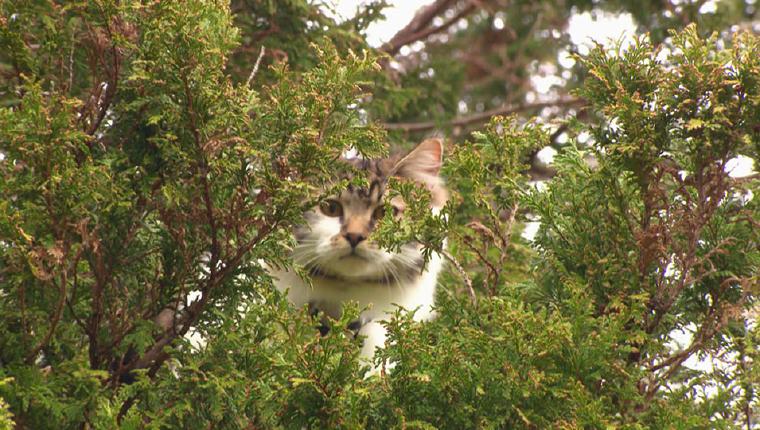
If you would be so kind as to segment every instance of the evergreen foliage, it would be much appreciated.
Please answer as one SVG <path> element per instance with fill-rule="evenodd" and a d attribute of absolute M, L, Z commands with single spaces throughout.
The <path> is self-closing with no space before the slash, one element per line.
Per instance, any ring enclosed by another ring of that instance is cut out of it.
<path fill-rule="evenodd" d="M 376 354 L 377 376 L 358 357 L 360 341 L 346 328 L 361 310 L 351 304 L 327 336 L 319 336 L 318 321 L 304 309 L 294 309 L 273 287 L 266 266 L 290 266 L 291 227 L 302 222 L 303 210 L 320 202 L 341 168 L 334 160 L 351 148 L 367 158 L 387 153 L 389 141 L 412 141 L 424 128 L 394 127 L 379 120 L 430 121 L 443 124 L 456 115 L 456 103 L 471 89 L 473 106 L 490 94 L 491 81 L 472 82 L 442 51 L 493 35 L 516 39 L 507 57 L 553 61 L 562 41 L 544 46 L 534 17 L 559 25 L 574 11 L 591 9 L 595 2 L 517 2 L 509 8 L 461 16 L 471 24 L 426 48 L 429 56 L 398 77 L 388 71 L 393 45 L 372 51 L 361 36 L 383 7 L 370 3 L 351 20 L 338 23 L 313 2 L 187 0 L 153 2 L 100 0 L 67 2 L 8 1 L 0 4 L 0 417 L 0 428 L 42 429 L 241 428 L 484 428 L 637 429 L 754 428 L 758 355 L 755 303 L 760 277 L 760 177 L 731 177 L 729 167 L 738 156 L 760 162 L 760 38 L 747 32 L 710 33 L 736 18 L 736 1 L 719 2 L 718 13 L 708 20 L 689 4 L 672 23 L 657 4 L 618 1 L 600 2 L 604 10 L 636 10 L 640 26 L 653 32 L 630 46 L 602 47 L 575 58 L 573 106 L 588 105 L 561 125 L 572 135 L 554 162 L 558 174 L 541 189 L 530 184 L 531 155 L 552 141 L 552 131 L 543 121 L 500 115 L 448 146 L 443 172 L 452 196 L 441 214 L 429 214 L 427 192 L 409 183 L 393 182 L 391 188 L 410 204 L 403 220 L 384 217 L 374 238 L 390 248 L 413 238 L 445 256 L 449 266 L 441 278 L 436 320 L 415 323 L 412 309 L 400 310 L 388 324 L 390 342 Z M 533 242 L 518 234 L 531 216 L 542 224 Z M 491 31 L 497 17 L 516 31 L 511 36 Z M 498 87 L 519 104 L 527 88 Z M 518 12 L 531 5 L 544 11 L 518 23 Z M 172 309 L 169 329 L 154 321 Z M 252 71 L 262 44 L 267 48 L 262 65 Z M 712 369 L 693 365 L 697 359 L 711 360 Z M 449 2 L 453 15 L 467 7 Z M 665 36 L 664 27 L 684 27 Z M 416 67 L 434 69 L 423 77 Z"/>

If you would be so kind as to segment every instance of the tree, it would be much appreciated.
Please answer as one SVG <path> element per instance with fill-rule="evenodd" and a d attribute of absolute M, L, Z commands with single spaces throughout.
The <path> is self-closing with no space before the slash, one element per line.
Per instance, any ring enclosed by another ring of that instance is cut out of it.
<path fill-rule="evenodd" d="M 4 2 L 0 7 L 0 233 L 0 425 L 33 428 L 750 428 L 754 425 L 757 329 L 751 312 L 759 284 L 758 175 L 734 179 L 726 168 L 737 156 L 758 160 L 760 149 L 760 39 L 748 33 L 711 31 L 756 15 L 751 3 L 719 1 L 716 14 L 699 14 L 702 3 L 560 2 L 435 1 L 379 51 L 368 48 L 361 34 L 381 14 L 382 4 L 369 4 L 348 21 L 338 23 L 312 2 L 216 1 L 152 2 L 98 0 L 89 2 Z M 351 305 L 327 337 L 317 334 L 318 321 L 301 309 L 294 309 L 273 289 L 264 265 L 290 265 L 291 227 L 326 194 L 340 167 L 333 161 L 351 147 L 367 158 L 387 152 L 389 142 L 412 141 L 433 126 L 455 136 L 443 170 L 453 196 L 441 215 L 428 213 L 426 192 L 404 182 L 391 185 L 409 204 L 410 217 L 383 219 L 375 239 L 388 246 L 413 239 L 447 256 L 450 270 L 442 277 L 436 321 L 419 323 L 404 309 L 388 324 L 390 342 L 374 358 L 384 371 L 370 378 L 357 358 L 359 341 L 345 328 L 360 310 Z M 555 35 L 575 10 L 632 11 L 645 35 L 629 47 L 599 48 L 577 58 L 567 89 L 545 104 L 526 103 L 532 63 L 555 60 L 568 41 Z M 531 157 L 563 132 L 570 136 L 555 163 L 556 175 L 542 191 L 528 186 Z M 494 113 L 531 114 L 549 103 L 570 114 L 558 127 Z M 538 215 L 542 226 L 532 244 L 519 235 L 522 221 Z M 711 355 L 715 372 L 686 366 L 687 360 Z M 475 114 L 457 118 L 460 100 Z M 423 51 L 401 49 L 422 40 Z"/>

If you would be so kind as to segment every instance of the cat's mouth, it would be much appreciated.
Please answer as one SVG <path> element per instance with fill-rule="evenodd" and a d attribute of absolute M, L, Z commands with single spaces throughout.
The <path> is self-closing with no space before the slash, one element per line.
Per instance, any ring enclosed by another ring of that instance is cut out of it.
<path fill-rule="evenodd" d="M 369 261 L 369 259 L 368 258 L 357 253 L 356 250 L 353 250 L 348 253 L 340 257 L 339 256 L 339 260 L 346 260 L 355 259 L 365 261 Z"/>

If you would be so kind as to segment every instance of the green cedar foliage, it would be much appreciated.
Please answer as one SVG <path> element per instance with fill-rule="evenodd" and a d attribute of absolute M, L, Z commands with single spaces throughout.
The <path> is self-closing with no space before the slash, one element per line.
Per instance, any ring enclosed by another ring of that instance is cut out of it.
<path fill-rule="evenodd" d="M 272 287 L 265 265 L 290 265 L 291 227 L 301 221 L 303 209 L 317 203 L 339 170 L 334 160 L 351 146 L 367 157 L 385 153 L 385 135 L 365 114 L 385 102 L 368 94 L 383 73 L 357 33 L 377 15 L 376 5 L 367 8 L 354 20 L 338 25 L 306 2 L 101 2 L 7 2 L 0 4 L 0 196 L 0 425 L 31 429 L 248 428 L 622 428 L 738 428 L 755 409 L 757 327 L 746 317 L 757 293 L 759 268 L 757 178 L 729 178 L 725 165 L 737 156 L 760 159 L 760 40 L 739 34 L 724 47 L 722 39 L 700 37 L 694 26 L 672 36 L 674 50 L 662 53 L 644 36 L 633 46 L 608 51 L 600 47 L 581 59 L 588 77 L 579 92 L 598 122 L 571 121 L 571 131 L 593 136 L 592 147 L 572 143 L 557 159 L 558 176 L 543 190 L 531 188 L 525 176 L 527 155 L 544 145 L 549 135 L 539 124 L 498 116 L 467 141 L 448 150 L 444 172 L 452 196 L 438 216 L 427 212 L 428 195 L 412 183 L 394 182 L 392 191 L 407 198 L 410 216 L 400 221 L 385 217 L 375 235 L 388 248 L 413 238 L 446 255 L 449 269 L 442 277 L 436 320 L 419 324 L 403 309 L 388 324 L 390 343 L 374 357 L 379 375 L 357 360 L 359 342 L 345 327 L 361 310 L 351 305 L 328 336 L 318 335 L 318 322 L 303 309 L 294 309 Z M 261 68 L 248 85 L 251 54 L 239 49 L 261 36 L 256 14 L 274 19 L 283 35 L 271 48 L 286 52 L 288 61 Z M 519 236 L 522 209 L 541 217 L 541 227 L 533 246 Z M 688 358 L 712 356 L 722 365 L 719 372 L 684 366 Z M 167 331 L 152 321 L 165 309 L 180 307 Z M 685 345 L 674 344 L 674 332 L 692 332 Z"/>
<path fill-rule="evenodd" d="M 726 43 L 738 28 L 757 30 L 758 9 L 755 0 L 682 1 L 678 0 L 481 0 L 475 1 L 435 0 L 431 8 L 439 7 L 430 24 L 401 33 L 408 39 L 421 41 L 404 50 L 401 43 L 383 48 L 387 52 L 396 53 L 388 74 L 402 86 L 380 85 L 373 91 L 380 98 L 370 108 L 378 119 L 392 123 L 390 138 L 402 140 L 423 135 L 434 129 L 444 130 L 451 139 L 465 140 L 471 131 L 479 130 L 490 112 L 519 111 L 525 116 L 558 117 L 576 114 L 580 104 L 571 91 L 583 83 L 586 71 L 579 62 L 566 59 L 570 53 L 585 52 L 584 41 L 573 41 L 569 30 L 578 14 L 602 17 L 602 21 L 588 23 L 590 34 L 603 43 L 609 23 L 604 23 L 603 16 L 630 17 L 637 34 L 649 33 L 654 43 L 673 46 L 667 30 L 681 29 L 690 23 L 697 23 L 704 38 L 716 30 Z M 552 84 L 548 91 L 535 83 Z M 564 142 L 555 140 L 551 143 L 558 149 Z M 538 79 L 547 75 L 552 76 L 550 81 Z M 547 110 L 546 99 L 554 101 Z M 431 31 L 430 37 L 417 37 Z"/>
<path fill-rule="evenodd" d="M 10 430 L 13 425 L 12 415 L 8 409 L 8 404 L 0 397 L 0 429 L 5 430 Z M 0 386 L 7 384 L 11 380 L 6 379 L 1 381 L 0 382 Z"/>

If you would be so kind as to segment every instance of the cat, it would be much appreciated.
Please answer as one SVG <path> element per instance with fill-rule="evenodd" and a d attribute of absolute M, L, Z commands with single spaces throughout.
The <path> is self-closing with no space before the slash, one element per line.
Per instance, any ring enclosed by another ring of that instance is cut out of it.
<path fill-rule="evenodd" d="M 438 275 L 443 265 L 443 259 L 435 252 L 426 264 L 422 251 L 422 246 L 415 242 L 404 244 L 398 252 L 391 252 L 374 245 L 370 236 L 379 219 L 386 213 L 386 205 L 391 205 L 393 216 L 404 217 L 405 204 L 399 196 L 387 200 L 385 189 L 389 177 L 407 178 L 424 185 L 431 193 L 431 211 L 437 214 L 446 202 L 447 193 L 439 173 L 442 164 L 443 144 L 440 138 L 432 138 L 423 141 L 407 154 L 380 159 L 343 159 L 357 168 L 367 172 L 368 188 L 349 187 L 303 214 L 307 224 L 296 227 L 294 232 L 297 243 L 292 252 L 293 261 L 307 270 L 312 286 L 292 270 L 272 270 L 276 288 L 286 294 L 293 304 L 300 307 L 308 304 L 312 312 L 320 311 L 333 318 L 340 318 L 343 302 L 357 301 L 361 309 L 371 307 L 362 312 L 359 320 L 351 325 L 364 339 L 360 354 L 365 360 L 371 360 L 375 350 L 385 344 L 387 329 L 380 323 L 397 309 L 397 305 L 409 310 L 415 310 L 415 320 L 426 320 L 433 317 L 433 307 Z"/>

